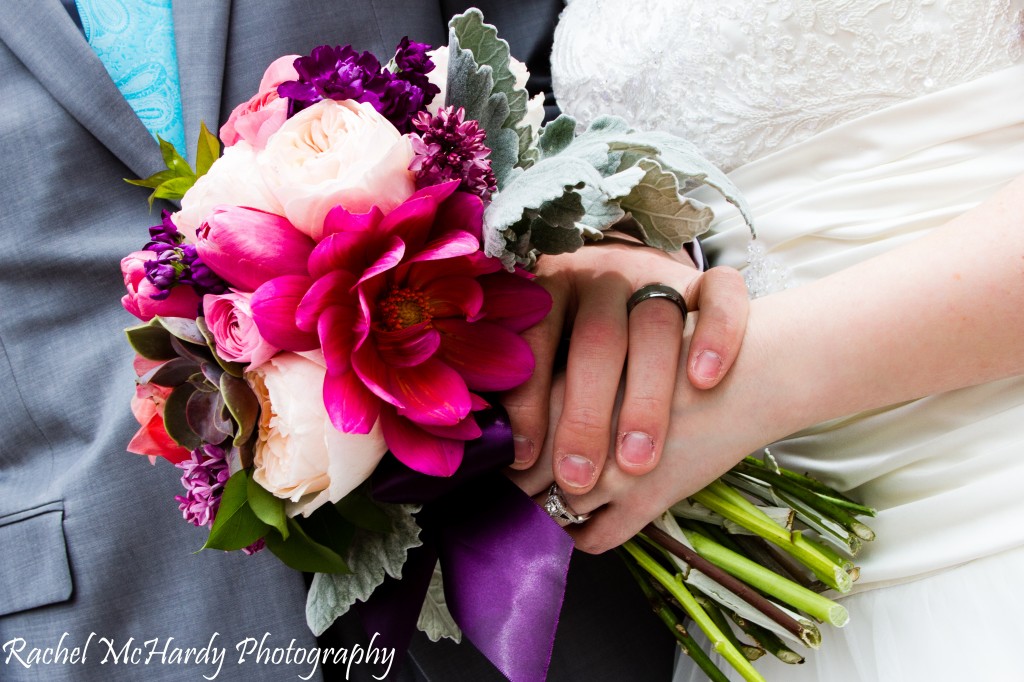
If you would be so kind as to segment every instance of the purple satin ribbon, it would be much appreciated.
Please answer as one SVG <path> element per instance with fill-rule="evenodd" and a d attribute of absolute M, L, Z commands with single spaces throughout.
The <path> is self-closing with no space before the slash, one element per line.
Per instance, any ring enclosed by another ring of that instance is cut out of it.
<path fill-rule="evenodd" d="M 407 650 L 436 560 L 441 561 L 446 601 L 452 615 L 470 641 L 512 682 L 542 682 L 546 676 L 563 599 L 573 543 L 571 537 L 538 505 L 497 471 L 514 461 L 511 430 L 505 415 L 495 410 L 477 414 L 484 436 L 467 444 L 462 466 L 452 478 L 428 477 L 408 469 L 389 456 L 373 476 L 373 497 L 380 501 L 425 504 L 417 519 L 423 529 L 424 546 L 410 552 L 400 581 L 387 580 L 359 610 L 367 631 L 380 633 L 386 644 L 401 652 Z"/>

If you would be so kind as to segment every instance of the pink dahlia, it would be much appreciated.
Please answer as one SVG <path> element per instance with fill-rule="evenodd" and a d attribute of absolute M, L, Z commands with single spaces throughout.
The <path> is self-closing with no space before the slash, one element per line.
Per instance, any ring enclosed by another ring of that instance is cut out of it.
<path fill-rule="evenodd" d="M 487 405 L 478 393 L 511 389 L 526 380 L 535 368 L 529 345 L 518 334 L 545 317 L 552 303 L 546 291 L 521 273 L 510 273 L 480 251 L 483 203 L 478 196 L 456 191 L 459 181 L 421 189 L 387 215 L 375 208 L 365 214 L 353 214 L 338 206 L 325 218 L 324 236 L 308 257 L 308 275 L 287 274 L 267 281 L 255 291 L 250 304 L 261 336 L 276 347 L 297 352 L 322 347 L 327 366 L 322 395 L 334 427 L 348 433 L 369 433 L 378 419 L 388 448 L 409 467 L 430 475 L 451 475 L 460 464 L 465 442 L 482 434 L 472 413 Z"/>

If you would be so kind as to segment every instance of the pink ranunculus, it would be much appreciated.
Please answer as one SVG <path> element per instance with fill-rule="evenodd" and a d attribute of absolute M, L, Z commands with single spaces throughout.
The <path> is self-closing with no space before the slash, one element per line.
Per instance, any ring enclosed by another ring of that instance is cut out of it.
<path fill-rule="evenodd" d="M 278 96 L 277 87 L 284 82 L 298 79 L 298 75 L 294 67 L 294 62 L 300 55 L 286 55 L 275 60 L 267 69 L 260 84 L 258 92 L 248 101 L 238 105 L 232 112 L 227 121 L 220 129 L 220 139 L 226 147 L 234 146 L 239 140 L 245 140 L 256 149 L 262 149 L 268 137 L 274 133 L 287 119 L 288 102 Z"/>
<path fill-rule="evenodd" d="M 325 369 L 322 363 L 293 353 L 280 353 L 255 370 L 246 374 L 246 378 L 259 400 L 261 408 L 254 462 L 253 479 L 271 493 L 289 501 L 286 508 L 288 515 L 308 515 L 324 504 L 337 502 L 368 478 L 386 451 L 386 446 L 378 428 L 364 434 L 343 434 L 332 426 L 318 392 L 309 389 L 324 382 Z"/>
<path fill-rule="evenodd" d="M 154 300 L 151 296 L 162 292 L 146 276 L 144 263 L 157 257 L 156 253 L 149 251 L 135 251 L 121 260 L 121 268 L 127 293 L 122 299 L 122 305 L 130 313 L 143 321 L 148 321 L 159 315 L 165 317 L 183 317 L 194 319 L 198 316 L 200 299 L 190 286 L 177 286 L 172 289 L 168 297 L 162 300 Z"/>
<path fill-rule="evenodd" d="M 221 157 L 216 160 L 207 173 L 200 177 L 181 199 L 181 209 L 172 215 L 172 220 L 187 242 L 194 242 L 197 231 L 219 205 L 243 206 L 272 213 L 281 214 L 281 208 L 276 198 L 265 185 L 256 160 L 256 153 L 251 145 L 243 140 L 225 149 Z"/>
<path fill-rule="evenodd" d="M 261 337 L 253 321 L 249 300 L 252 294 L 230 290 L 228 293 L 217 295 L 207 294 L 203 300 L 204 315 L 207 326 L 214 338 L 218 355 L 225 360 L 249 364 L 248 370 L 253 370 L 275 355 L 278 350 Z"/>
<path fill-rule="evenodd" d="M 132 453 L 150 456 L 151 462 L 156 456 L 163 457 L 173 463 L 177 463 L 189 458 L 190 451 L 177 443 L 167 434 L 163 419 L 164 405 L 167 398 L 173 389 L 153 384 L 137 384 L 135 395 L 130 403 L 132 412 L 141 427 L 128 444 L 127 450 Z"/>
<path fill-rule="evenodd" d="M 324 217 L 338 204 L 355 213 L 367 212 L 374 206 L 388 212 L 415 192 L 415 178 L 409 167 L 413 157 L 411 144 L 394 126 L 368 103 L 324 100 L 305 109 L 292 117 L 270 138 L 258 157 L 265 184 L 274 195 L 282 210 L 275 212 L 286 217 L 299 229 L 317 241 L 322 237 Z"/>
<path fill-rule="evenodd" d="M 366 433 L 379 426 L 390 450 L 409 467 L 430 475 L 451 475 L 461 462 L 465 442 L 481 435 L 472 412 L 487 404 L 475 392 L 503 391 L 518 385 L 531 375 L 535 360 L 519 333 L 547 315 L 551 299 L 544 289 L 521 275 L 504 271 L 500 263 L 479 251 L 483 206 L 478 196 L 457 192 L 458 181 L 422 189 L 385 216 L 379 209 L 356 215 L 339 206 L 327 216 L 323 238 L 310 256 L 308 277 L 292 276 L 271 279 L 252 295 L 253 316 L 263 336 L 280 340 L 288 350 L 307 350 L 311 339 L 319 339 L 328 368 L 323 384 L 323 401 L 335 427 L 349 433 Z"/>
<path fill-rule="evenodd" d="M 281 216 L 257 210 L 232 206 L 220 206 L 215 208 L 196 234 L 196 249 L 199 256 L 207 266 L 236 289 L 251 292 L 267 280 L 281 275 L 306 273 L 306 261 L 315 244 L 309 237 L 299 231 Z"/>

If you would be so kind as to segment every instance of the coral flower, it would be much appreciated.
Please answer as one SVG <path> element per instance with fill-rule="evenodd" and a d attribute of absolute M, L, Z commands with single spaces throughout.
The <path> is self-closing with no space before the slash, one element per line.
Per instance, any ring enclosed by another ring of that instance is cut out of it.
<path fill-rule="evenodd" d="M 282 275 L 258 287 L 251 300 L 253 316 L 262 336 L 277 347 L 298 352 L 322 347 L 328 367 L 323 389 L 325 405 L 335 427 L 348 433 L 368 433 L 378 420 L 389 450 L 409 467 L 430 475 L 451 475 L 461 462 L 465 442 L 482 434 L 472 413 L 487 405 L 477 393 L 510 389 L 528 379 L 535 363 L 528 345 L 518 334 L 546 316 L 552 301 L 544 289 L 521 274 L 504 272 L 498 260 L 486 257 L 480 250 L 483 203 L 477 196 L 457 191 L 458 181 L 421 189 L 387 215 L 375 208 L 366 214 L 353 214 L 338 206 L 326 216 L 324 237 L 309 256 L 308 275 Z"/>

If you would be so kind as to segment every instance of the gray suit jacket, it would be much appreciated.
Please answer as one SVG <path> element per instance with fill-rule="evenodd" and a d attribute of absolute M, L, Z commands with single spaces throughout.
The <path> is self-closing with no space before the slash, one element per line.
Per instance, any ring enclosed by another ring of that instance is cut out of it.
<path fill-rule="evenodd" d="M 124 448 L 137 426 L 128 410 L 133 386 L 130 351 L 120 331 L 134 320 L 120 309 L 119 259 L 146 241 L 145 227 L 158 221 L 147 210 L 144 190 L 126 185 L 121 178 L 146 176 L 160 168 L 159 149 L 113 84 L 58 0 L 0 0 L 0 680 L 199 679 L 217 674 L 216 680 L 294 679 L 313 670 L 309 664 L 263 662 L 254 650 L 240 663 L 244 648 L 259 646 L 268 653 L 317 645 L 304 623 L 303 579 L 268 553 L 252 556 L 198 550 L 205 533 L 184 523 L 174 509 L 179 477 L 161 460 L 154 471 L 145 458 L 127 454 Z M 447 17 L 464 8 L 460 3 L 388 0 L 173 0 L 187 138 L 192 148 L 201 120 L 214 130 L 235 105 L 253 94 L 265 67 L 281 53 L 304 53 L 319 43 L 345 44 L 387 55 L 403 35 L 434 44 L 445 42 Z M 549 34 L 562 2 L 477 3 L 534 68 L 547 62 L 543 37 Z M 391 679 L 482 679 L 494 674 L 469 648 L 428 648 L 415 644 L 414 662 Z M 210 655 L 196 662 L 204 647 L 224 650 L 223 662 Z M 196 650 L 188 662 L 174 662 L 178 648 Z M 575 673 L 552 673 L 552 679 L 574 679 Z M 605 645 L 584 640 L 582 652 Z M 596 679 L 594 672 L 579 671 L 579 679 Z M 123 661 L 139 648 L 135 664 Z"/>

